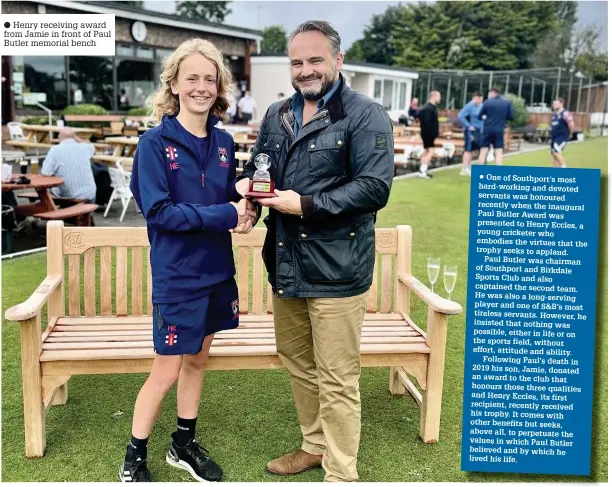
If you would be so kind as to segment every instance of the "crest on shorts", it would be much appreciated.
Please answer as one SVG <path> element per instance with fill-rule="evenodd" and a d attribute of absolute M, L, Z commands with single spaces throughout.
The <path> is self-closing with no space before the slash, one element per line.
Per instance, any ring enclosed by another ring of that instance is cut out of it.
<path fill-rule="evenodd" d="M 220 166 L 224 167 L 228 167 L 228 157 L 227 148 L 221 147 L 219 147 L 218 150 L 219 158 L 220 162 Z"/>
<path fill-rule="evenodd" d="M 174 325 L 169 325 L 168 328 L 169 333 L 166 335 L 166 339 L 165 342 L 168 346 L 172 346 L 176 344 L 178 339 L 177 335 L 176 326 Z"/>
<path fill-rule="evenodd" d="M 237 319 L 238 318 L 239 308 L 239 303 L 238 299 L 237 299 L 233 301 L 231 305 L 232 306 L 233 318 L 233 319 Z"/>

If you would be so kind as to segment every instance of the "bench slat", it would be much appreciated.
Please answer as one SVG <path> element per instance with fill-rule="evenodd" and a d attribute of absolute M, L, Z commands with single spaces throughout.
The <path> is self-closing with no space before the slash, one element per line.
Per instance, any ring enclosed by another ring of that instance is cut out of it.
<path fill-rule="evenodd" d="M 40 362 L 59 361 L 69 361 L 73 360 L 80 361 L 107 359 L 137 359 L 152 358 L 154 353 L 152 348 L 133 348 L 129 349 L 89 350 L 43 351 L 40 356 Z M 430 352 L 430 348 L 424 343 L 397 343 L 393 344 L 362 344 L 361 349 L 361 354 L 397 354 L 420 353 L 426 354 Z M 277 356 L 275 345 L 257 345 L 255 346 L 219 346 L 211 347 L 210 356 L 238 357 L 243 356 Z"/>
<path fill-rule="evenodd" d="M 132 312 L 131 314 L 135 316 L 140 316 L 143 314 L 142 297 L 142 254 L 143 250 L 142 247 L 131 247 L 132 259 Z"/>
<path fill-rule="evenodd" d="M 80 261 L 81 255 L 70 255 L 68 259 L 69 269 L 69 316 L 80 316 Z"/>
<path fill-rule="evenodd" d="M 253 298 L 252 309 L 253 313 L 259 314 L 263 314 L 263 283 L 264 285 L 263 260 L 261 257 L 262 249 L 261 247 L 253 247 L 253 284 L 252 288 Z"/>
<path fill-rule="evenodd" d="M 85 316 L 95 316 L 96 312 L 96 294 L 95 285 L 96 281 L 95 256 L 96 248 L 91 248 L 84 252 L 84 294 Z"/>
<path fill-rule="evenodd" d="M 118 331 L 150 331 L 152 328 L 152 323 L 147 324 L 110 325 L 72 325 L 68 326 L 55 324 L 54 331 L 56 332 L 77 333 L 75 332 L 92 333 L 101 332 L 108 333 Z M 375 332 L 384 333 L 382 332 L 392 333 L 404 331 L 412 331 L 416 334 L 419 333 L 404 323 L 398 323 L 393 326 L 384 326 L 386 327 L 376 326 L 372 327 L 365 323 L 361 331 Z M 221 331 L 220 334 L 241 334 L 246 332 L 251 333 L 267 333 L 274 332 L 273 326 L 255 328 L 245 327 L 241 327 L 233 329 Z"/>
<path fill-rule="evenodd" d="M 239 303 L 239 311 L 246 313 L 249 309 L 249 301 L 248 297 L 249 285 L 249 253 L 250 249 L 247 247 L 242 247 L 239 249 L 238 266 L 238 281 Z"/>
<path fill-rule="evenodd" d="M 102 316 L 112 316 L 111 301 L 111 247 L 100 247 L 100 307 Z M 91 320 L 89 317 L 87 320 Z"/>
<path fill-rule="evenodd" d="M 95 341 L 97 342 L 45 342 L 42 346 L 43 351 L 48 350 L 100 350 L 117 349 L 140 348 L 153 348 L 153 340 L 149 338 L 148 340 L 125 341 L 119 342 Z M 250 347 L 263 345 L 267 346 L 271 346 L 275 345 L 275 338 L 253 338 L 239 337 L 241 338 L 223 339 L 215 338 L 211 346 L 211 350 L 217 347 L 230 347 L 243 346 Z M 418 343 L 425 343 L 425 339 L 420 336 L 416 337 L 362 337 L 360 346 L 372 344 L 385 344 L 389 345 L 409 343 L 413 344 Z"/>
<path fill-rule="evenodd" d="M 127 315 L 127 247 L 116 247 L 116 278 L 115 295 L 117 315 Z"/>
<path fill-rule="evenodd" d="M 94 317 L 59 317 L 57 324 L 69 326 L 74 325 L 102 325 L 125 324 L 149 324 L 153 321 L 151 316 L 126 316 L 122 317 L 112 316 L 96 316 Z M 386 326 L 391 322 L 396 322 L 401 323 L 405 321 L 400 313 L 391 313 L 387 314 L 377 313 L 376 314 L 366 313 L 364 322 L 369 326 Z M 273 322 L 273 315 L 267 314 L 262 315 L 240 315 L 240 326 L 259 327 L 272 326 Z"/>
<path fill-rule="evenodd" d="M 266 309 L 267 313 L 272 313 L 273 311 L 273 293 L 271 285 L 270 285 L 268 281 L 267 286 L 267 294 Z"/>
<path fill-rule="evenodd" d="M 388 313 L 391 309 L 392 285 L 393 281 L 392 272 L 392 255 L 383 255 L 381 261 L 382 259 L 382 275 L 381 279 L 382 283 L 381 304 L 380 311 L 383 313 Z"/>
<path fill-rule="evenodd" d="M 368 313 L 375 312 L 377 311 L 378 291 L 378 279 L 379 257 L 377 253 L 375 256 L 373 279 L 372 284 L 369 291 L 367 301 L 367 309 Z"/>

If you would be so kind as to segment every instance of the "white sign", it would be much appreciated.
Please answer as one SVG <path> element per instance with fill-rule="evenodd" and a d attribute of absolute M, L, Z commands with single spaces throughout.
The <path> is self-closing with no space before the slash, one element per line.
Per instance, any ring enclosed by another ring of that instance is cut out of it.
<path fill-rule="evenodd" d="M 24 73 L 22 72 L 13 72 L 13 82 L 18 83 L 23 83 L 24 81 Z"/>
<path fill-rule="evenodd" d="M 43 103 L 47 102 L 46 93 L 26 93 L 24 94 L 23 95 L 23 104 L 26 105 L 34 105 L 38 102 L 39 103 Z"/>
<path fill-rule="evenodd" d="M 65 55 L 76 56 L 115 56 L 115 15 L 107 14 L 71 14 L 56 15 L 8 14 L 2 16 L 0 45 L 3 55 L 14 56 L 61 56 Z"/>

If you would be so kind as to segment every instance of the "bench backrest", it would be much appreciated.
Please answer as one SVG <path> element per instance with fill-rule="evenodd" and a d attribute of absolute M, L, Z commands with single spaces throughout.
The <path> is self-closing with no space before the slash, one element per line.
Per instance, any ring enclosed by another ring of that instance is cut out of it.
<path fill-rule="evenodd" d="M 149 260 L 149 244 L 146 227 L 64 227 L 62 222 L 49 222 L 47 229 L 47 274 L 62 274 L 64 278 L 63 291 L 50 301 L 49 316 L 143 316 L 152 314 L 151 289 L 151 270 Z M 373 283 L 368 296 L 368 312 L 410 312 L 407 293 L 400 292 L 397 279 L 398 272 L 410 273 L 411 247 L 411 227 L 399 226 L 392 229 L 376 229 L 376 261 Z M 271 291 L 261 253 L 266 231 L 262 228 L 257 228 L 247 235 L 232 234 L 236 265 L 240 312 L 247 313 L 263 314 L 272 312 Z"/>

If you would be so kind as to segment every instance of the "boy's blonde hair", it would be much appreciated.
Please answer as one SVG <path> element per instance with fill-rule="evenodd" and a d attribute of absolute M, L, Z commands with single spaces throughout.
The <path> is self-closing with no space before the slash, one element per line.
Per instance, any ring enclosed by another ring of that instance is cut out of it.
<path fill-rule="evenodd" d="M 179 101 L 178 96 L 172 93 L 171 84 L 176 81 L 180 65 L 184 59 L 194 53 L 199 53 L 215 65 L 217 69 L 217 98 L 209 113 L 221 119 L 230 106 L 227 97 L 233 90 L 231 73 L 224 63 L 222 53 L 210 42 L 199 38 L 195 38 L 184 42 L 166 59 L 163 71 L 160 76 L 161 85 L 159 89 L 148 98 L 147 105 L 151 113 L 149 124 L 154 125 L 159 124 L 164 115 L 175 115 L 179 109 Z"/>

